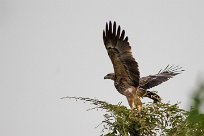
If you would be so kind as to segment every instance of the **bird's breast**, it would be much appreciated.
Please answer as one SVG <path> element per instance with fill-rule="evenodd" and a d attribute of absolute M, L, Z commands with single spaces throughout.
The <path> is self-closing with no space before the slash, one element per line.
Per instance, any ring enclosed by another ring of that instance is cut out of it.
<path fill-rule="evenodd" d="M 123 95 L 128 96 L 136 94 L 136 88 L 130 85 L 126 82 L 116 82 L 115 80 L 114 84 L 118 92 Z"/>

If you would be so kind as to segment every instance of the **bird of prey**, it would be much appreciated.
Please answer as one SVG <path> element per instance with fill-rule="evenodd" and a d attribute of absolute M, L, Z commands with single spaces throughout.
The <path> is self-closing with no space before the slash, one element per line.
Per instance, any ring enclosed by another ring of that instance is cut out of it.
<path fill-rule="evenodd" d="M 153 100 L 155 104 L 156 103 L 161 101 L 160 95 L 159 97 L 156 93 L 146 90 L 161 84 L 161 83 L 165 82 L 171 78 L 179 74 L 183 71 L 182 67 L 177 66 L 173 66 L 167 65 L 165 69 L 162 70 L 162 68 L 157 74 L 153 75 L 150 75 L 145 77 L 141 77 L 139 81 L 138 94 L 141 97 L 147 97 Z M 109 79 L 114 80 L 115 74 L 113 73 L 109 73 L 103 78 L 105 79 Z"/>
<path fill-rule="evenodd" d="M 138 63 L 136 62 L 134 57 L 132 56 L 131 47 L 129 44 L 127 35 L 126 37 L 125 34 L 125 30 L 121 30 L 120 26 L 116 27 L 116 22 L 113 23 L 113 25 L 111 21 L 108 23 L 110 24 L 106 23 L 106 27 L 104 31 L 103 32 L 103 38 L 104 44 L 113 65 L 114 71 L 114 73 L 110 73 L 105 76 L 104 79 L 110 79 L 114 81 L 114 84 L 118 92 L 126 97 L 128 101 L 130 107 L 133 109 L 137 108 L 139 112 L 140 111 L 142 110 L 142 106 L 141 97 L 148 97 L 152 99 L 156 102 L 160 101 L 161 99 L 158 95 L 152 92 L 147 90 L 164 82 L 181 72 L 181 67 L 167 66 L 164 70 L 160 70 L 158 74 L 140 78 L 140 73 L 138 67 Z"/>

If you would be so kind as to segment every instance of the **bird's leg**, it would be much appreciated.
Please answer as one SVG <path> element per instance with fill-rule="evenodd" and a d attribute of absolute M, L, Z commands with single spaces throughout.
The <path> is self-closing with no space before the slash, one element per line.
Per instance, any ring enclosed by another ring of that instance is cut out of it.
<path fill-rule="evenodd" d="M 137 104 L 137 108 L 140 113 L 142 110 L 142 104 L 138 105 Z"/>
<path fill-rule="evenodd" d="M 135 101 L 134 96 L 127 96 L 127 98 L 129 105 L 131 108 L 131 109 L 135 109 L 136 108 L 135 105 Z"/>
<path fill-rule="evenodd" d="M 142 103 L 139 97 L 136 95 L 135 98 L 135 103 L 139 112 L 143 111 L 142 110 Z"/>
<path fill-rule="evenodd" d="M 138 96 L 132 95 L 131 96 L 127 96 L 127 98 L 129 105 L 131 108 L 132 109 L 133 109 L 137 108 L 138 112 L 141 112 L 142 108 L 142 103 Z"/>

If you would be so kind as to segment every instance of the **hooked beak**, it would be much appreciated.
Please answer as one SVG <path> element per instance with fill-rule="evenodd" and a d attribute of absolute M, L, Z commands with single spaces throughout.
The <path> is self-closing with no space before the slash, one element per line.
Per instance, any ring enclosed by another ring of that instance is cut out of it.
<path fill-rule="evenodd" d="M 105 76 L 104 79 L 107 79 L 107 76 Z"/>

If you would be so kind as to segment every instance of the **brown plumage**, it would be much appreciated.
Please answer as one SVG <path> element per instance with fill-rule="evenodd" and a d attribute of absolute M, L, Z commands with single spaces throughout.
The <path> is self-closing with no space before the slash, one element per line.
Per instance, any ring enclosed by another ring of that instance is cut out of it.
<path fill-rule="evenodd" d="M 147 90 L 160 84 L 168 80 L 176 75 L 181 73 L 183 71 L 181 67 L 177 66 L 170 66 L 168 65 L 164 70 L 160 70 L 157 74 L 144 77 L 140 78 L 140 72 L 139 74 L 138 64 L 133 57 L 131 52 L 131 48 L 128 41 L 128 37 L 126 36 L 125 35 L 125 31 L 121 30 L 120 26 L 116 27 L 116 21 L 112 24 L 110 21 L 108 25 L 106 22 L 106 27 L 104 31 L 103 32 L 103 41 L 109 56 L 112 62 L 114 70 L 114 73 L 110 73 L 105 76 L 104 79 L 110 79 L 114 81 L 114 84 L 118 92 L 122 94 L 123 95 L 125 95 L 131 108 L 136 108 L 140 111 L 142 108 L 142 104 L 140 98 L 142 97 L 146 97 L 150 98 L 154 100 L 154 102 L 158 102 L 162 99 L 158 95 L 153 92 Z"/>
<path fill-rule="evenodd" d="M 138 95 L 137 96 L 137 91 L 139 84 L 139 80 L 140 76 L 137 63 L 133 57 L 131 52 L 131 48 L 128 41 L 128 37 L 125 36 L 125 32 L 123 29 L 121 33 L 121 29 L 119 25 L 117 29 L 116 26 L 116 22 L 113 23 L 109 22 L 109 26 L 106 22 L 106 28 L 104 32 L 103 30 L 103 40 L 109 56 L 112 62 L 114 70 L 115 75 L 114 73 L 113 81 L 114 79 L 114 84 L 119 93 L 120 93 L 126 96 L 129 104 L 131 108 L 135 108 L 136 106 L 139 111 L 140 111 L 142 107 L 142 104 L 140 99 Z"/>
<path fill-rule="evenodd" d="M 149 89 L 158 85 L 164 82 L 165 82 L 171 78 L 172 78 L 177 75 L 181 73 L 181 72 L 184 71 L 182 68 L 183 67 L 175 66 L 171 65 L 173 66 L 168 65 L 165 69 L 162 70 L 162 69 L 156 74 L 155 75 L 151 75 L 144 77 L 140 78 L 139 87 L 144 89 L 146 89 L 144 90 Z"/>
<path fill-rule="evenodd" d="M 161 100 L 160 96 L 153 92 L 146 90 L 161 84 L 167 81 L 175 76 L 179 74 L 183 71 L 182 67 L 176 66 L 169 66 L 169 65 L 163 70 L 161 69 L 158 73 L 154 75 L 150 75 L 145 77 L 141 77 L 140 80 L 138 90 L 137 88 L 138 93 L 137 93 L 139 97 L 147 97 L 153 100 L 155 103 L 160 101 Z M 108 79 L 114 80 L 115 74 L 113 73 L 109 73 L 103 78 Z"/>

